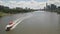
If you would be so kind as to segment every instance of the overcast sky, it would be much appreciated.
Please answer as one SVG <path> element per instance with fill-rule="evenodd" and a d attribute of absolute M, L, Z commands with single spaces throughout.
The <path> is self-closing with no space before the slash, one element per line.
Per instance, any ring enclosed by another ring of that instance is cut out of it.
<path fill-rule="evenodd" d="M 26 7 L 35 9 L 44 8 L 45 5 L 46 7 L 46 1 L 48 4 L 52 4 L 50 3 L 55 4 L 59 6 L 60 4 L 60 0 L 0 0 L 0 5 L 2 5 L 10 7 L 10 8 L 19 7 L 25 8 Z"/>

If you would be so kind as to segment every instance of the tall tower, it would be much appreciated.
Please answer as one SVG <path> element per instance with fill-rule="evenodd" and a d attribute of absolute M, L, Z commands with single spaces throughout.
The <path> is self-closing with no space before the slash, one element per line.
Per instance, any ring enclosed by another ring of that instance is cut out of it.
<path fill-rule="evenodd" d="M 44 9 L 47 9 L 48 3 L 46 1 L 46 7 L 45 5 Z"/>
<path fill-rule="evenodd" d="M 48 5 L 48 3 L 46 3 L 46 8 Z"/>

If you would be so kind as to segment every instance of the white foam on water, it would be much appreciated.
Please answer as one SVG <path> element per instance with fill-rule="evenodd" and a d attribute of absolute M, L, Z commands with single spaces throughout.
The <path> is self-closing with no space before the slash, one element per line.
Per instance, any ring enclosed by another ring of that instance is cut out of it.
<path fill-rule="evenodd" d="M 28 15 L 30 16 L 23 17 L 18 19 L 14 21 L 15 25 L 10 29 L 12 30 L 20 23 L 25 19 L 32 17 L 32 15 Z"/>

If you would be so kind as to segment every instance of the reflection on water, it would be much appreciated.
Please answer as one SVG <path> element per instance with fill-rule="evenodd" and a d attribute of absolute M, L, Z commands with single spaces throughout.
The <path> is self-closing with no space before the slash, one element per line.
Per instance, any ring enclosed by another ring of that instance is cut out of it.
<path fill-rule="evenodd" d="M 1 29 L 0 33 L 3 34 L 60 34 L 60 20 L 59 22 L 60 18 L 60 15 L 56 14 L 57 13 L 44 12 L 40 11 L 42 12 L 38 11 L 38 12 L 29 13 L 23 14 L 18 14 L 11 16 L 4 17 L 0 19 L 1 25 L 0 31 Z M 4 29 L 7 24 L 8 24 L 9 20 L 14 20 L 20 17 L 24 17 L 28 15 L 31 15 L 29 14 L 34 15 L 32 17 L 24 20 L 13 30 L 8 32 L 7 33 Z"/>
<path fill-rule="evenodd" d="M 60 34 L 60 14 L 58 17 L 58 30 L 59 34 Z"/>

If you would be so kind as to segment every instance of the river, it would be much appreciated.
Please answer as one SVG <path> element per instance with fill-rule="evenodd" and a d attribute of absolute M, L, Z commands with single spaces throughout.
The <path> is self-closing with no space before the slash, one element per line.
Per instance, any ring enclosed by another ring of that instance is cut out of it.
<path fill-rule="evenodd" d="M 41 11 L 36 11 L 34 12 L 28 13 L 18 14 L 7 16 L 3 16 L 5 17 L 0 18 L 0 34 L 60 34 L 60 15 L 56 13 L 49 12 Z M 10 22 L 8 21 L 13 21 L 22 17 L 25 17 L 30 15 L 33 15 L 30 17 L 25 19 L 19 24 L 18 24 L 16 28 L 10 31 L 6 32 L 5 29 L 6 25 Z"/>

